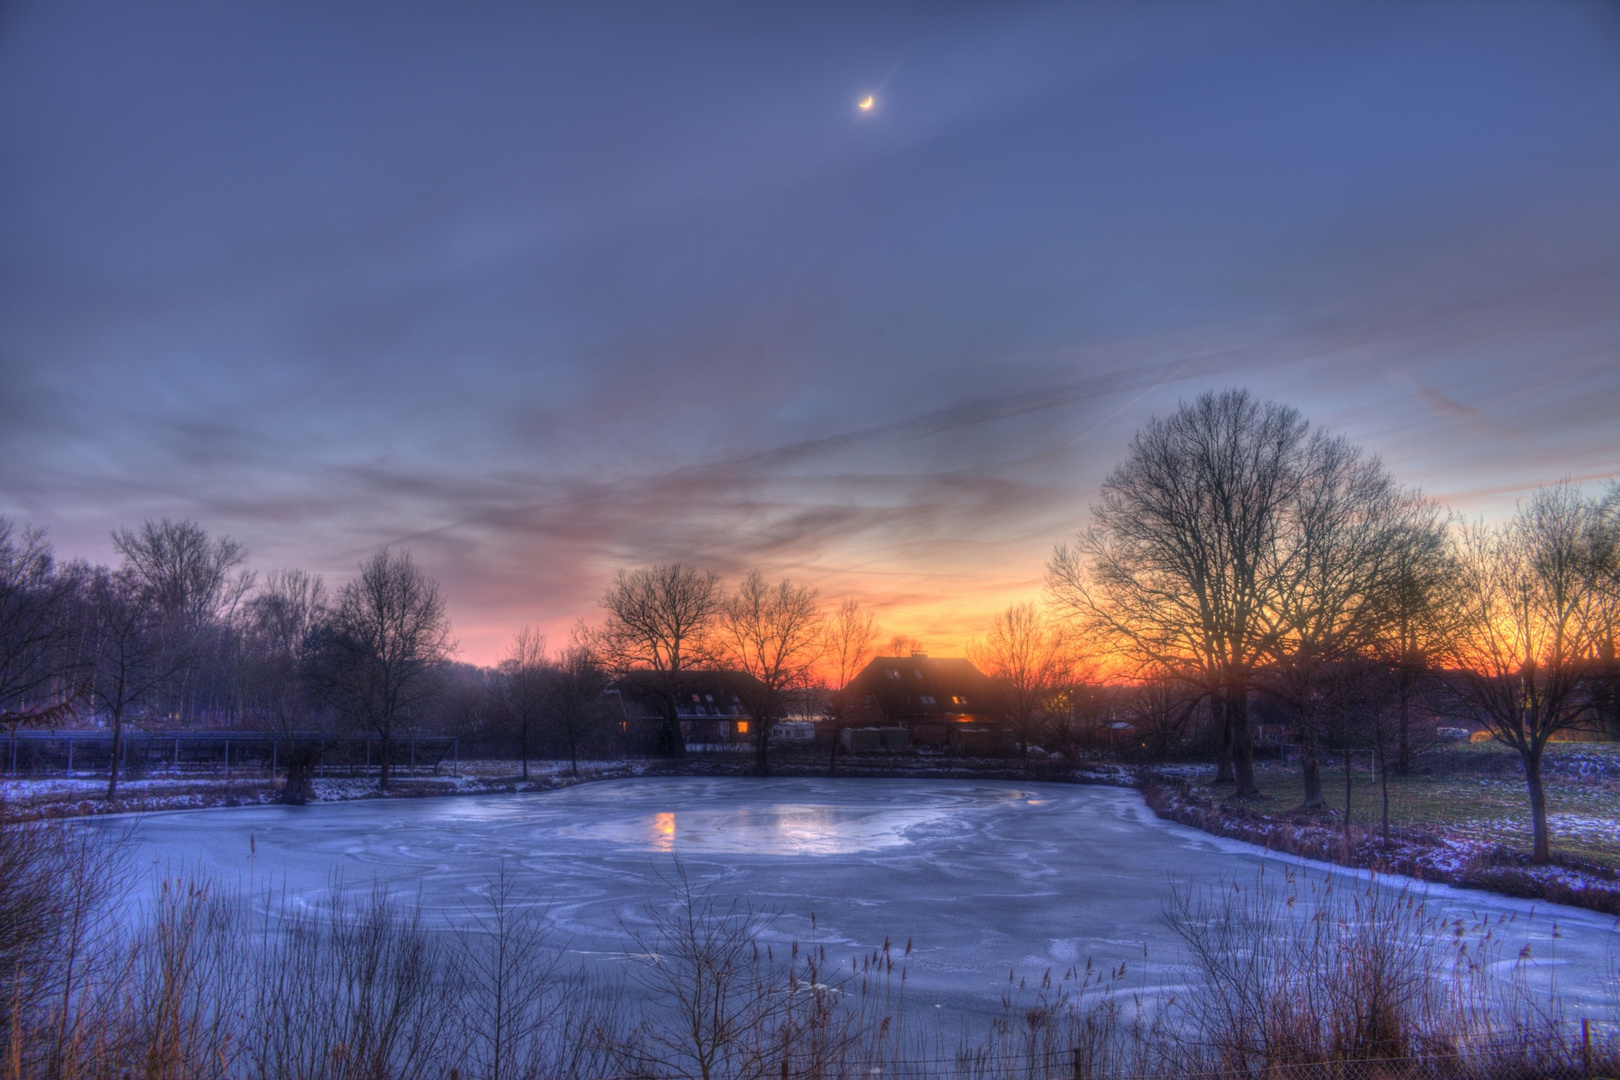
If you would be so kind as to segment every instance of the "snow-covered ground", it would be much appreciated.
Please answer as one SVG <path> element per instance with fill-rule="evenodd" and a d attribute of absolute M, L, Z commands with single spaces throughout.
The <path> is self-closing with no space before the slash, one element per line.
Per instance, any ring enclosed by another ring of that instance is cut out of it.
<path fill-rule="evenodd" d="M 136 854 L 155 876 L 190 872 L 319 905 L 333 887 L 369 891 L 375 882 L 423 905 L 431 919 L 463 920 L 502 865 L 539 901 L 575 956 L 608 969 L 623 962 L 627 927 L 643 925 L 648 904 L 668 904 L 676 858 L 689 878 L 717 894 L 783 913 L 771 934 L 784 942 L 816 935 L 832 954 L 914 941 L 905 994 L 915 1007 L 993 1009 L 1011 969 L 1034 979 L 1077 963 L 1126 964 L 1149 987 L 1178 978 L 1176 945 L 1161 916 L 1174 882 L 1251 881 L 1263 865 L 1280 874 L 1283 858 L 1155 818 L 1136 792 L 1117 788 L 993 781 L 686 778 L 611 780 L 546 792 L 177 812 L 135 819 Z M 1510 959 L 1523 942 L 1584 1014 L 1605 1015 L 1613 1008 L 1614 964 L 1620 941 L 1609 916 L 1431 885 L 1429 904 L 1467 919 L 1500 917 Z M 90 828 L 127 829 L 132 818 L 88 819 Z"/>

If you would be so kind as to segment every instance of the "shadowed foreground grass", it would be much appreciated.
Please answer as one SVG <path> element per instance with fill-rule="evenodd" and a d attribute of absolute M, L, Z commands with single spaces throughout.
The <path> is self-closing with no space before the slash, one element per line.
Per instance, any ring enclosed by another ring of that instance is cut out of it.
<path fill-rule="evenodd" d="M 1124 968 L 1101 972 L 1087 964 L 1007 987 L 998 1016 L 979 1028 L 949 1026 L 905 1009 L 907 945 L 843 954 L 814 939 L 785 946 L 770 933 L 771 914 L 692 887 L 675 864 L 667 900 L 649 908 L 645 931 L 626 931 L 624 982 L 605 986 L 566 966 L 535 894 L 505 872 L 487 883 L 482 901 L 456 927 L 428 927 L 420 912 L 379 891 L 318 910 L 283 904 L 267 915 L 200 882 L 165 881 L 150 925 L 132 929 L 110 915 L 122 891 L 119 854 L 64 826 L 0 827 L 0 976 L 11 989 L 0 1017 L 0 1066 L 8 1077 L 75 1078 L 386 1080 L 455 1076 L 458 1080 L 630 1080 L 897 1077 L 1016 1080 L 1240 1074 L 1492 1078 L 1581 1075 L 1587 1051 L 1550 993 L 1534 991 L 1495 922 L 1444 921 L 1427 910 L 1421 894 L 1273 870 L 1252 879 L 1175 892 L 1163 914 L 1186 948 L 1188 979 L 1174 988 L 1134 984 Z M 1599 1041 L 1597 1064 L 1614 1064 L 1611 1043 Z"/>

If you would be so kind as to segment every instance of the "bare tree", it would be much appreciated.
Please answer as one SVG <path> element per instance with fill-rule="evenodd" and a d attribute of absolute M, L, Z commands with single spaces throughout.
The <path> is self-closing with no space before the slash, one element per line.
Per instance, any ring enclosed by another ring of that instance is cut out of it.
<path fill-rule="evenodd" d="M 137 532 L 123 529 L 113 534 L 113 542 L 131 572 L 141 580 L 149 602 L 165 615 L 176 615 L 193 624 L 203 624 L 240 600 L 252 584 L 252 576 L 231 575 L 246 559 L 246 550 L 230 537 L 211 538 L 201 526 L 190 520 L 172 521 L 166 517 L 159 522 L 145 521 Z"/>
<path fill-rule="evenodd" d="M 581 621 L 573 631 L 569 645 L 552 664 L 545 687 L 544 713 L 555 734 L 560 734 L 568 749 L 571 775 L 578 778 L 578 761 L 581 747 L 595 736 L 605 716 L 604 694 L 609 682 L 609 677 L 592 647 L 592 636 Z"/>
<path fill-rule="evenodd" d="M 902 656 L 922 651 L 923 646 L 921 641 L 914 637 L 901 634 L 894 634 L 887 643 L 889 655 Z"/>
<path fill-rule="evenodd" d="M 756 769 L 760 775 L 769 775 L 769 733 L 786 691 L 806 685 L 813 665 L 819 660 L 825 646 L 823 617 L 816 604 L 817 591 L 784 579 L 774 585 L 767 583 L 762 572 L 756 568 L 745 578 L 735 593 L 727 597 L 720 611 L 718 645 L 728 666 L 753 676 L 755 682 L 742 691 L 752 699 L 746 702 L 754 723 Z"/>
<path fill-rule="evenodd" d="M 1616 648 L 1620 640 L 1620 482 L 1611 481 L 1607 491 L 1599 503 L 1590 554 L 1594 580 L 1599 589 L 1599 600 L 1591 619 L 1592 651 L 1594 655 L 1594 670 L 1591 680 L 1593 705 L 1599 727 L 1614 737 L 1620 737 L 1620 651 Z"/>
<path fill-rule="evenodd" d="M 547 697 L 547 685 L 550 675 L 544 635 L 526 625 L 515 634 L 506 659 L 499 665 L 501 700 L 518 729 L 522 780 L 529 780 L 530 736 L 532 728 L 540 721 Z"/>
<path fill-rule="evenodd" d="M 826 622 L 823 655 L 831 684 L 829 711 L 832 733 L 828 775 L 834 774 L 843 724 L 851 704 L 847 699 L 847 687 L 875 655 L 875 645 L 881 633 L 875 614 L 863 608 L 854 597 L 847 597 Z"/>
<path fill-rule="evenodd" d="M 455 648 L 450 625 L 438 587 L 412 560 L 409 553 L 383 548 L 360 566 L 360 575 L 340 589 L 324 644 L 323 685 L 333 704 L 356 725 L 377 735 L 381 745 L 380 788 L 386 792 L 390 782 L 392 739 L 397 725 L 415 715 L 438 691 L 438 668 Z"/>
<path fill-rule="evenodd" d="M 1393 671 L 1395 770 L 1400 776 L 1409 774 L 1414 756 L 1413 705 L 1425 687 L 1433 685 L 1434 663 L 1448 653 L 1458 631 L 1458 617 L 1463 607 L 1456 593 L 1460 577 L 1449 533 L 1454 523 L 1431 512 L 1417 515 L 1396 540 L 1387 580 L 1379 598 L 1378 630 L 1371 648 Z"/>
<path fill-rule="evenodd" d="M 79 661 L 72 648 L 72 598 L 81 576 L 76 570 L 60 571 L 42 529 L 17 529 L 10 520 L 0 515 L 0 725 L 13 733 L 21 725 L 50 723 L 69 712 L 88 692 Z"/>
<path fill-rule="evenodd" d="M 144 603 L 170 626 L 170 636 L 177 644 L 183 641 L 186 653 L 170 684 L 157 688 L 166 712 L 189 717 L 200 708 L 228 703 L 218 699 L 232 691 L 228 675 L 234 641 L 225 624 L 254 583 L 253 573 L 240 570 L 247 553 L 240 543 L 226 536 L 212 537 L 194 521 L 164 519 L 158 522 L 145 521 L 137 531 L 122 529 L 111 535 L 115 547 L 124 559 L 123 569 L 140 582 Z M 209 684 L 210 673 L 217 677 Z"/>
<path fill-rule="evenodd" d="M 312 775 L 321 748 L 310 736 L 311 721 L 315 708 L 308 681 L 318 632 L 328 614 L 323 578 L 293 568 L 270 572 L 262 588 L 246 603 L 242 668 L 245 711 L 272 732 L 285 749 L 287 778 L 279 799 L 289 805 L 302 805 L 308 800 Z"/>
<path fill-rule="evenodd" d="M 1374 645 L 1388 613 L 1388 595 L 1401 584 L 1397 574 L 1404 546 L 1444 543 L 1437 510 L 1413 494 L 1398 487 L 1379 461 L 1340 438 L 1316 440 L 1301 465 L 1303 475 L 1279 531 L 1275 596 L 1277 633 L 1272 642 L 1273 663 L 1262 679 L 1269 691 L 1291 704 L 1297 713 L 1305 807 L 1325 806 L 1321 777 L 1321 675 L 1326 669 L 1357 657 Z"/>
<path fill-rule="evenodd" d="M 1172 668 L 1198 679 L 1212 698 L 1223 734 L 1218 778 L 1235 781 L 1240 797 L 1255 793 L 1247 699 L 1258 666 L 1273 654 L 1280 634 L 1277 589 L 1288 573 L 1278 543 L 1305 473 L 1304 465 L 1321 440 L 1294 408 L 1256 401 L 1243 389 L 1205 394 L 1167 418 L 1155 418 L 1134 436 L 1127 459 L 1106 480 L 1090 526 L 1073 545 L 1058 545 L 1048 566 L 1048 583 L 1055 601 L 1143 668 Z"/>
<path fill-rule="evenodd" d="M 724 599 L 717 575 L 678 563 L 666 563 L 618 573 L 600 602 L 609 615 L 598 635 L 599 653 L 611 668 L 622 673 L 634 670 L 651 672 L 663 714 L 658 749 L 663 755 L 675 757 L 685 752 L 677 711 L 677 697 L 695 657 L 701 656 L 705 640 Z"/>
<path fill-rule="evenodd" d="M 1164 760 L 1187 739 L 1204 696 L 1196 684 L 1179 678 L 1172 672 L 1151 674 L 1126 693 L 1123 700 L 1124 718 L 1138 730 L 1150 759 Z"/>
<path fill-rule="evenodd" d="M 1023 755 L 1054 713 L 1054 699 L 1071 685 L 1078 663 L 1078 643 L 1072 630 L 1043 613 L 1033 602 L 1014 603 L 995 616 L 984 639 L 969 644 L 967 657 L 998 684 L 1000 710 L 1011 727 Z"/>
<path fill-rule="evenodd" d="M 1592 669 L 1596 625 L 1605 598 L 1600 570 L 1592 558 L 1602 524 L 1599 504 L 1566 483 L 1536 491 L 1501 527 L 1476 525 L 1463 530 L 1456 558 L 1460 573 L 1460 631 L 1452 650 L 1455 689 L 1462 712 L 1520 755 L 1531 804 L 1534 862 L 1546 862 L 1550 853 L 1541 765 L 1545 746 L 1555 732 L 1578 725 L 1591 702 L 1583 684 Z"/>
<path fill-rule="evenodd" d="M 92 699 L 105 712 L 112 726 L 112 755 L 106 799 L 116 800 L 124 749 L 125 726 L 131 714 L 149 708 L 161 689 L 170 683 L 189 661 L 191 639 L 184 626 L 164 617 L 148 603 L 144 583 L 128 569 L 116 572 L 98 567 L 86 585 L 87 605 L 91 628 L 89 635 Z"/>

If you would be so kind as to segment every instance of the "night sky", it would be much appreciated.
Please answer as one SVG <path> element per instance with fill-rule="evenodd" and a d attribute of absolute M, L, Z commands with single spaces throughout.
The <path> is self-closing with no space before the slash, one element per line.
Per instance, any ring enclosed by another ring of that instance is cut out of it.
<path fill-rule="evenodd" d="M 1399 478 L 1469 514 L 1500 515 L 1535 484 L 1620 473 L 1620 4 L 782 5 L 32 4 L 0 5 L 0 512 L 47 527 L 61 555 L 111 561 L 109 530 L 154 516 L 187 517 L 246 542 L 256 568 L 298 565 L 341 581 L 378 544 L 405 544 L 445 587 L 465 660 L 492 663 L 524 621 L 559 634 L 594 605 L 614 567 L 678 557 L 734 576 L 756 565 L 875 603 L 886 628 L 953 652 L 999 604 L 1037 595 L 1050 546 L 1074 532 L 1135 427 L 1203 390 L 1238 385 L 1287 402 L 1381 455 Z"/>

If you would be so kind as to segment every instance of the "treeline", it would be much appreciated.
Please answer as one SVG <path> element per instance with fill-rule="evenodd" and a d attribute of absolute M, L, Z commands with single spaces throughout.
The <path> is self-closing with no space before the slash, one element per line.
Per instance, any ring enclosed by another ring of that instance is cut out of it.
<path fill-rule="evenodd" d="M 123 740 L 134 722 L 151 729 L 246 726 L 275 734 L 287 742 L 288 798 L 299 802 L 323 733 L 345 726 L 374 733 L 383 743 L 382 784 L 388 785 L 389 742 L 397 729 L 439 701 L 453 641 L 439 588 L 405 553 L 382 549 L 364 563 L 356 577 L 331 594 L 321 579 L 299 570 L 278 570 L 261 578 L 243 568 L 247 552 L 230 537 L 212 537 L 195 522 L 163 520 L 113 534 L 122 561 L 115 567 L 56 561 L 43 532 L 0 519 L 0 720 L 11 733 L 24 726 L 64 727 L 92 716 L 108 725 L 114 743 L 107 798 L 117 797 Z"/>
<path fill-rule="evenodd" d="M 1103 486 L 1088 529 L 1055 551 L 1048 568 L 1049 597 L 1063 634 L 1076 632 L 1133 679 L 1181 687 L 1212 710 L 1219 775 L 1240 797 L 1254 795 L 1252 702 L 1281 703 L 1296 734 L 1308 807 L 1322 804 L 1321 762 L 1326 748 L 1370 747 L 1382 764 L 1409 767 L 1417 712 L 1481 729 L 1519 754 L 1530 794 L 1536 861 L 1549 858 L 1541 763 L 1547 743 L 1559 733 L 1615 726 L 1617 695 L 1615 633 L 1620 614 L 1620 488 L 1595 497 L 1566 482 L 1537 490 L 1503 523 L 1465 522 L 1393 479 L 1378 458 L 1308 423 L 1296 410 L 1234 391 L 1206 395 L 1143 427 Z"/>
<path fill-rule="evenodd" d="M 1014 604 L 999 614 L 967 650 L 996 688 L 987 708 L 1024 754 L 1038 748 L 1071 756 L 1099 743 L 1159 757 L 1205 745 L 1238 797 L 1253 796 L 1256 711 L 1272 712 L 1297 742 L 1307 808 L 1325 804 L 1321 772 L 1330 756 L 1370 750 L 1384 775 L 1408 771 L 1438 719 L 1488 733 L 1520 756 L 1532 805 L 1537 860 L 1549 855 L 1540 763 L 1549 740 L 1563 732 L 1615 726 L 1620 698 L 1614 635 L 1620 612 L 1620 488 L 1596 496 L 1565 482 L 1534 492 L 1505 523 L 1466 522 L 1394 479 L 1375 456 L 1310 424 L 1296 410 L 1236 390 L 1207 394 L 1142 427 L 1103 486 L 1087 529 L 1051 555 L 1044 602 Z M 628 675 L 656 713 L 652 754 L 682 754 L 681 697 L 703 671 L 735 671 L 760 773 L 771 770 L 771 726 L 792 701 L 838 724 L 860 709 L 846 688 L 881 647 L 877 618 L 853 599 L 829 607 L 811 587 L 755 571 L 733 585 L 690 563 L 622 569 L 604 591 L 598 623 L 580 622 L 559 649 L 524 627 L 495 671 L 457 664 L 440 591 L 404 551 L 380 550 L 337 590 L 296 569 L 254 577 L 240 545 L 189 522 L 160 521 L 114 535 L 121 565 L 56 564 L 43 533 L 0 520 L 0 721 L 13 729 L 94 713 L 120 738 L 127 723 L 257 727 L 288 739 L 288 799 L 299 800 L 320 744 L 309 731 L 364 730 L 382 742 L 382 785 L 389 784 L 390 742 L 401 729 L 453 732 L 483 746 L 508 745 L 527 765 L 530 754 L 626 753 L 624 714 L 608 715 L 610 682 Z M 892 654 L 918 647 L 899 636 L 885 643 Z"/>

